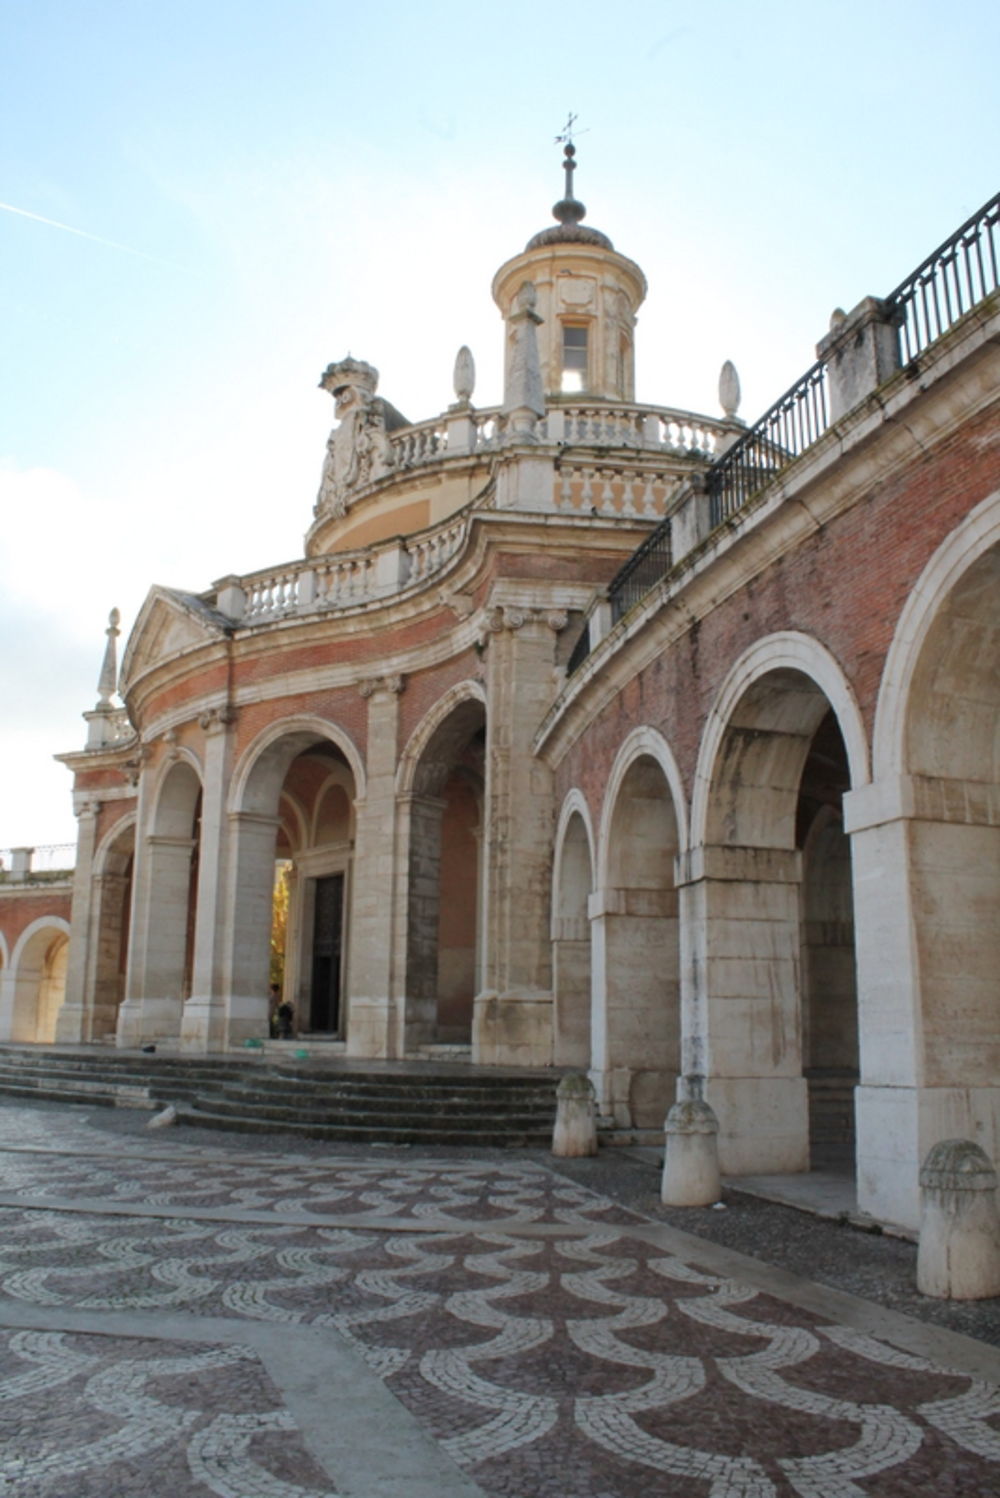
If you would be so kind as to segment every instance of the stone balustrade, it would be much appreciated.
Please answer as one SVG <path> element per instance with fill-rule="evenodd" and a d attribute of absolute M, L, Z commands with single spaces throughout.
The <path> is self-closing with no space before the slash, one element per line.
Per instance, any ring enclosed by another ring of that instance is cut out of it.
<path fill-rule="evenodd" d="M 53 882 L 73 871 L 76 859 L 76 844 L 69 844 L 28 846 L 0 849 L 0 884 L 21 884 Z"/>
<path fill-rule="evenodd" d="M 542 451 L 555 448 L 555 477 L 551 503 L 556 512 L 647 520 L 661 519 L 681 477 L 672 460 L 708 459 L 731 442 L 740 425 L 732 420 L 717 421 L 674 409 L 615 402 L 579 401 L 551 405 L 532 438 Z M 464 514 L 420 535 L 376 545 L 361 551 L 301 561 L 218 584 L 211 602 L 243 626 L 263 625 L 285 617 L 369 603 L 425 582 L 449 562 L 463 543 L 468 522 Z M 440 416 L 391 433 L 392 465 L 368 490 L 374 491 L 396 480 L 401 472 L 486 454 L 505 445 L 504 417 L 500 407 L 478 409 L 458 403 Z M 613 461 L 615 453 L 657 455 L 663 466 L 636 466 L 630 461 Z"/>
<path fill-rule="evenodd" d="M 301 561 L 239 579 L 227 579 L 225 589 L 217 588 L 216 603 L 245 627 L 272 623 L 278 619 L 369 603 L 423 583 L 446 566 L 462 546 L 468 526 L 468 517 L 463 514 L 417 536 L 389 541 L 364 550 Z"/>

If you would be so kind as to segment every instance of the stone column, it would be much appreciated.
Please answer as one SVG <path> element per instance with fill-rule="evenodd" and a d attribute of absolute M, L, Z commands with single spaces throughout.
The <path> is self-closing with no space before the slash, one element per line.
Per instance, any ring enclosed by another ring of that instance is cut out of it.
<path fill-rule="evenodd" d="M 404 1054 L 434 1039 L 437 1015 L 442 820 L 446 805 L 445 800 L 427 795 L 411 795 L 406 798 L 407 824 L 405 874 L 400 874 L 405 886 L 405 1013 L 402 1018 Z"/>
<path fill-rule="evenodd" d="M 355 846 L 349 928 L 346 1047 L 350 1056 L 391 1058 L 402 1054 L 394 964 L 396 865 L 396 809 L 395 781 L 400 693 L 405 689 L 402 676 L 365 680 L 359 689 L 368 702 L 366 793 L 355 802 Z"/>
<path fill-rule="evenodd" d="M 224 915 L 229 833 L 225 808 L 231 765 L 235 710 L 227 708 L 206 710 L 199 719 L 204 735 L 201 829 L 196 903 L 197 909 L 191 992 L 184 1006 L 181 1028 L 181 1050 L 202 1053 L 224 1050 L 227 1042 L 226 1005 L 224 990 L 224 968 L 227 945 Z"/>
<path fill-rule="evenodd" d="M 89 1011 L 93 999 L 92 988 L 96 964 L 95 945 L 97 934 L 93 861 L 94 857 L 99 802 L 86 800 L 77 810 L 78 834 L 72 903 L 71 927 L 64 1001 L 58 1014 L 55 1035 L 56 1043 L 79 1043 L 90 1039 L 92 1017 Z"/>
<path fill-rule="evenodd" d="M 229 814 L 229 848 L 228 893 L 225 906 L 225 931 L 224 986 L 227 1044 L 239 1048 L 245 1039 L 266 1037 L 268 1029 L 270 935 L 272 926 L 276 844 L 279 818 L 245 810 Z"/>
<path fill-rule="evenodd" d="M 139 777 L 130 950 L 126 978 L 126 997 L 119 1011 L 116 1040 L 119 1047 L 131 1047 L 144 1043 L 179 1039 L 182 1008 L 191 860 L 195 844 L 192 837 L 156 834 L 152 830 L 155 807 L 148 774 Z"/>
<path fill-rule="evenodd" d="M 472 1056 L 481 1063 L 549 1065 L 552 1058 L 552 1012 L 550 928 L 552 843 L 554 820 L 551 770 L 532 753 L 532 738 L 551 700 L 555 632 L 566 626 L 566 615 L 560 612 L 507 606 L 494 609 L 489 620 L 487 748 L 484 990 L 475 1001 Z"/>
<path fill-rule="evenodd" d="M 1000 958 L 1000 926 L 982 912 L 995 912 L 997 870 L 1000 866 L 1000 820 L 992 787 L 980 781 L 897 775 L 848 793 L 844 799 L 845 828 L 851 836 L 859 1006 L 860 1085 L 857 1090 L 858 1206 L 878 1218 L 916 1228 L 920 1219 L 919 1170 L 929 1147 L 942 1138 L 983 1139 L 993 1153 L 1000 1134 L 1000 1095 L 994 1063 L 996 1040 L 996 974 Z"/>
<path fill-rule="evenodd" d="M 807 1087 L 802 1075 L 800 989 L 799 853 L 789 850 L 718 845 L 698 848 L 678 860 L 677 883 L 681 890 L 682 934 L 682 1072 L 707 1075 L 706 1097 L 718 1119 L 720 1165 L 724 1175 L 807 1170 L 809 1160 Z"/>

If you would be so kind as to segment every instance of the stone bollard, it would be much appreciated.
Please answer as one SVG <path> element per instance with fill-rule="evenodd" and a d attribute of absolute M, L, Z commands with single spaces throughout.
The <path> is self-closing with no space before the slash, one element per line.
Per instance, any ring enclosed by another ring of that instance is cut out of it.
<path fill-rule="evenodd" d="M 557 1110 L 553 1135 L 552 1154 L 563 1157 L 594 1156 L 598 1150 L 595 1111 L 595 1095 L 593 1086 L 585 1074 L 571 1073 L 562 1078 L 557 1089 Z"/>
<path fill-rule="evenodd" d="M 922 1205 L 917 1264 L 917 1288 L 923 1295 L 960 1300 L 985 1298 L 1000 1295 L 1000 1227 L 996 1199 L 997 1176 L 986 1153 L 972 1141 L 958 1139 L 939 1142 L 930 1150 L 921 1169 Z"/>
<path fill-rule="evenodd" d="M 665 1123 L 666 1147 L 660 1200 L 667 1206 L 706 1206 L 718 1201 L 722 1194 L 718 1158 L 718 1120 L 708 1103 L 696 1098 L 688 1098 L 674 1104 L 669 1111 Z"/>

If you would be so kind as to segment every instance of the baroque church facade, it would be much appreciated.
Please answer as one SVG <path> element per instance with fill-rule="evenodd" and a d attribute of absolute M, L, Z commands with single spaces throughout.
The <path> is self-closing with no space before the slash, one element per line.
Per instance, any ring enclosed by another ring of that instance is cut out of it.
<path fill-rule="evenodd" d="M 823 1119 L 848 1144 L 862 1208 L 885 1222 L 916 1223 L 919 1163 L 939 1138 L 971 1137 L 1000 1160 L 1000 608 L 1000 199 L 990 203 L 891 295 L 835 315 L 814 367 L 751 429 L 739 419 L 736 371 L 724 369 L 718 418 L 635 401 L 634 342 L 645 274 L 584 219 L 567 146 L 566 192 L 550 226 L 498 270 L 492 287 L 505 335 L 504 404 L 477 408 L 472 355 L 459 352 L 452 401 L 441 416 L 411 425 L 378 391 L 376 370 L 348 356 L 322 374 L 335 416 L 303 559 L 193 592 L 153 588 L 116 667 L 115 619 L 86 749 L 61 756 L 72 772 L 80 831 L 70 915 L 37 905 L 46 891 L 0 887 L 4 967 L 0 1038 L 221 1052 L 265 1035 L 276 869 L 288 900 L 283 986 L 301 1033 L 354 1059 L 468 1055 L 469 1063 L 582 1069 L 592 1077 L 602 1117 L 618 1131 L 657 1129 L 677 1096 L 705 1096 L 719 1118 L 724 1173 L 803 1172 L 820 1160 Z M 62 920 L 66 971 L 55 998 L 17 965 Z"/>

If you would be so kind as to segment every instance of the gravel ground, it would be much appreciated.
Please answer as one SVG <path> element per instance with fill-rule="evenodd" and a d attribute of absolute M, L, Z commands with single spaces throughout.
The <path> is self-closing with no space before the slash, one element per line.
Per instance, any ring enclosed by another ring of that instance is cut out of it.
<path fill-rule="evenodd" d="M 39 1103 L 31 1107 L 57 1116 L 69 1114 L 110 1137 L 130 1137 L 136 1143 L 218 1149 L 273 1160 L 277 1169 L 289 1155 L 319 1160 L 328 1154 L 384 1157 L 394 1149 L 406 1158 L 528 1160 L 554 1170 L 644 1216 L 751 1256 L 805 1278 L 995 1346 L 1000 1346 L 1000 1298 L 976 1302 L 943 1302 L 919 1295 L 915 1288 L 916 1245 L 904 1240 L 816 1217 L 811 1214 L 734 1191 L 725 1191 L 725 1210 L 665 1208 L 659 1200 L 659 1170 L 655 1164 L 623 1150 L 605 1149 L 595 1159 L 557 1160 L 546 1151 L 461 1150 L 339 1144 L 284 1135 L 245 1134 L 202 1129 L 184 1125 L 148 1133 L 149 1113 L 109 1109 L 78 1110 L 67 1105 Z M 58 1128 L 53 1128 L 53 1144 L 58 1142 Z"/>

